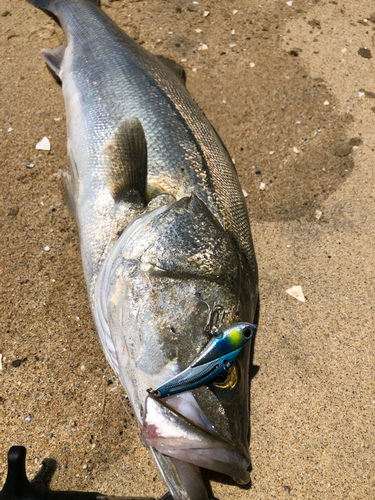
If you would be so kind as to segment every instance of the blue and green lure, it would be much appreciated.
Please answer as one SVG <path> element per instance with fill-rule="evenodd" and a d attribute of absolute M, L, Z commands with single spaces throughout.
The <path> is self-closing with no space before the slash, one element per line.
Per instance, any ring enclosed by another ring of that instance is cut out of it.
<path fill-rule="evenodd" d="M 227 327 L 222 330 L 217 331 L 204 350 L 186 369 L 155 389 L 149 389 L 148 392 L 158 398 L 162 398 L 193 389 L 213 381 L 225 373 L 229 371 L 238 356 L 246 343 L 254 336 L 257 326 L 246 322 L 241 322 Z"/>

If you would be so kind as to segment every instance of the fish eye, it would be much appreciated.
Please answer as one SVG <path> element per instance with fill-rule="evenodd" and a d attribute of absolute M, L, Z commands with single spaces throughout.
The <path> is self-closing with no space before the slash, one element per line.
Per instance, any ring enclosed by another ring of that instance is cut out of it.
<path fill-rule="evenodd" d="M 245 338 L 250 338 L 253 332 L 253 331 L 250 326 L 249 328 L 248 326 L 244 328 L 243 333 L 243 334 Z"/>
<path fill-rule="evenodd" d="M 239 372 L 238 367 L 236 362 L 231 369 L 227 372 L 226 372 L 215 381 L 213 385 L 218 388 L 221 389 L 230 390 L 234 388 L 237 384 L 239 376 Z"/>

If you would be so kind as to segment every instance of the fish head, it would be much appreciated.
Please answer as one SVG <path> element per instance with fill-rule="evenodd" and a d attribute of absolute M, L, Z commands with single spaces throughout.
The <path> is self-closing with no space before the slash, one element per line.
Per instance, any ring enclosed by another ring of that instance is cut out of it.
<path fill-rule="evenodd" d="M 255 287 L 249 282 L 249 275 L 235 241 L 199 198 L 193 195 L 144 214 L 133 222 L 120 237 L 104 267 L 106 271 L 99 280 L 98 287 L 104 287 L 105 316 L 115 352 L 118 375 L 126 391 L 142 429 L 143 442 L 159 452 L 174 459 L 228 474 L 241 483 L 248 482 L 249 445 L 249 366 L 250 346 L 246 344 L 229 374 L 213 383 L 160 400 L 148 395 L 147 389 L 161 385 L 190 365 L 202 352 L 212 337 L 212 332 L 243 320 L 251 321 L 256 299 Z"/>

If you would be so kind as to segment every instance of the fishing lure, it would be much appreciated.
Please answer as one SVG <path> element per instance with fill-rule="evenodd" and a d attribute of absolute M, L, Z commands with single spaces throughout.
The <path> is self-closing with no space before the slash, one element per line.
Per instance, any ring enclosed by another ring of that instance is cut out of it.
<path fill-rule="evenodd" d="M 191 363 L 186 369 L 155 389 L 148 389 L 148 392 L 158 398 L 162 398 L 193 389 L 213 381 L 230 370 L 234 362 L 247 342 L 252 338 L 256 331 L 257 326 L 246 322 L 242 322 L 231 325 L 221 330 L 213 330 L 213 337 L 198 358 Z"/>

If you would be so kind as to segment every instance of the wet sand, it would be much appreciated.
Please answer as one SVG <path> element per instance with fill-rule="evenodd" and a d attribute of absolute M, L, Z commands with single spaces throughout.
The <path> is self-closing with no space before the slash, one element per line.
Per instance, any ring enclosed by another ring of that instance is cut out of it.
<path fill-rule="evenodd" d="M 375 415 L 374 256 L 375 209 L 374 204 L 375 95 L 374 66 L 375 7 L 370 0 L 306 1 L 255 1 L 251 0 L 200 2 L 146 0 L 126 2 L 105 0 L 102 8 L 122 27 L 148 50 L 182 62 L 187 72 L 187 87 L 218 131 L 234 160 L 247 200 L 260 273 L 260 313 L 251 390 L 251 484 L 242 489 L 223 476 L 208 473 L 214 497 L 222 499 L 371 499 L 375 492 L 374 427 Z M 159 497 L 167 491 L 133 425 L 125 394 L 107 366 L 95 332 L 84 285 L 76 226 L 67 208 L 57 176 L 59 169 L 66 169 L 66 121 L 61 91 L 40 56 L 40 48 L 53 48 L 64 42 L 64 35 L 53 20 L 24 1 L 0 0 L 1 44 L 1 244 L 0 423 L 0 485 L 5 479 L 7 450 L 16 443 L 27 447 L 27 476 L 35 477 L 45 457 L 58 461 L 51 488 L 104 492 L 108 494 Z M 301 285 L 307 302 L 299 302 L 285 292 L 294 285 Z M 34 146 L 46 135 L 51 142 L 51 151 L 37 151 Z"/>

